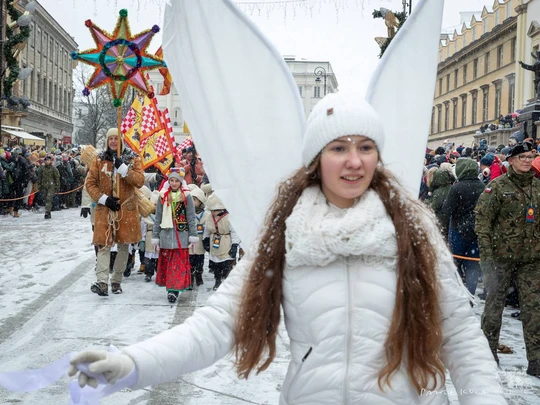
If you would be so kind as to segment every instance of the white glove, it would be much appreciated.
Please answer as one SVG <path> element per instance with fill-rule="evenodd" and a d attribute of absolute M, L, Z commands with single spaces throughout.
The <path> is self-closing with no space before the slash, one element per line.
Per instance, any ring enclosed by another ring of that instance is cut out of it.
<path fill-rule="evenodd" d="M 81 388 L 87 385 L 97 389 L 98 384 L 98 380 L 94 377 L 88 375 L 78 369 L 76 365 L 83 364 L 88 364 L 88 371 L 93 374 L 102 374 L 106 381 L 110 384 L 114 384 L 118 380 L 128 376 L 134 370 L 135 365 L 132 359 L 127 355 L 119 353 L 114 353 L 101 350 L 94 350 L 78 353 L 70 362 L 71 366 L 68 372 L 68 376 L 73 377 L 79 372 L 78 383 Z"/>
<path fill-rule="evenodd" d="M 151 241 L 154 251 L 155 252 L 159 250 L 159 240 L 160 242 L 159 238 L 152 238 Z"/>

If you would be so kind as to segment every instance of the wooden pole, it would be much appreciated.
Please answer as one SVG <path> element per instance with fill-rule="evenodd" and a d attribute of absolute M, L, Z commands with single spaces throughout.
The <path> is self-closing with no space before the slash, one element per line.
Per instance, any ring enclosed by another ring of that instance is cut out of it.
<path fill-rule="evenodd" d="M 121 130 L 122 116 L 122 107 L 118 105 L 117 110 L 117 122 L 118 140 L 117 157 L 121 158 L 121 147 L 123 143 Z M 117 172 L 116 191 L 117 197 L 120 198 L 120 176 Z"/>

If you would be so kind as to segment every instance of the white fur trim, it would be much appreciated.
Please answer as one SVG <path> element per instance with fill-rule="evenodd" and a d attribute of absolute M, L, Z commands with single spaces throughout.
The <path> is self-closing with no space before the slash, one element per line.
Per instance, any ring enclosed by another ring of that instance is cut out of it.
<path fill-rule="evenodd" d="M 123 179 L 124 178 L 127 176 L 127 175 L 129 167 L 124 163 L 122 163 L 122 165 L 117 169 L 117 173 L 121 175 Z"/>
<path fill-rule="evenodd" d="M 108 197 L 108 195 L 104 194 L 99 198 L 98 203 L 102 205 L 105 205 L 106 201 Z"/>

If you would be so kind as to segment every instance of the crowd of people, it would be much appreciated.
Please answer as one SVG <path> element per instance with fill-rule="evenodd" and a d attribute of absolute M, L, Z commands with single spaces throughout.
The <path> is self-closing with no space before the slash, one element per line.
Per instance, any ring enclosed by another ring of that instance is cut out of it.
<path fill-rule="evenodd" d="M 434 150 L 427 150 L 420 199 L 432 208 L 438 219 L 440 230 L 447 242 L 464 283 L 471 294 L 476 294 L 479 278 L 483 279 L 484 291 L 477 295 L 486 300 L 482 320 L 482 328 L 487 338 L 495 360 L 499 362 L 498 354 L 511 352 L 511 348 L 499 342 L 503 310 L 506 304 L 521 309 L 511 315 L 522 320 L 527 358 L 529 362 L 528 374 L 540 376 L 540 218 L 537 209 L 540 203 L 540 143 L 532 139 L 519 139 L 519 133 L 511 137 L 509 144 L 489 148 L 485 140 L 471 148 L 456 147 L 450 140 Z"/>

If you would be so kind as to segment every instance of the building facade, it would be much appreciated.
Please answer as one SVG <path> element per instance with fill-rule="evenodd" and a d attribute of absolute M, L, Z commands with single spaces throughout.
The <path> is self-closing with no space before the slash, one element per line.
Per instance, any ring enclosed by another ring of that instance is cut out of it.
<path fill-rule="evenodd" d="M 306 117 L 307 118 L 318 101 L 327 94 L 336 92 L 338 87 L 338 83 L 330 62 L 326 61 L 313 61 L 298 59 L 294 56 L 284 56 L 284 59 L 291 72 L 296 83 L 301 97 Z"/>
<path fill-rule="evenodd" d="M 522 61 L 528 64 L 533 64 L 535 61 L 531 54 L 540 50 L 540 0 L 520 0 L 516 10 L 518 17 L 518 31 L 517 60 Z M 535 94 L 534 83 L 533 84 L 534 76 L 532 72 L 519 68 L 516 72 L 516 100 L 523 106 L 530 102 L 534 101 Z"/>
<path fill-rule="evenodd" d="M 31 104 L 26 111 L 26 116 L 21 118 L 20 126 L 27 132 L 45 138 L 47 145 L 52 146 L 56 143 L 71 143 L 73 130 L 72 118 L 72 105 L 74 92 L 73 85 L 73 61 L 70 56 L 71 52 L 76 50 L 78 46 L 76 42 L 44 8 L 36 1 L 37 5 L 31 25 L 31 34 L 26 47 L 20 55 L 21 66 L 33 68 L 29 78 L 19 83 L 15 91 L 17 96 L 25 96 L 30 100 Z"/>
<path fill-rule="evenodd" d="M 458 145 L 471 146 L 479 129 L 482 125 L 495 123 L 501 115 L 505 116 L 523 107 L 523 102 L 516 102 L 516 77 L 518 69 L 518 14 L 516 10 L 522 0 L 495 0 L 492 6 L 485 6 L 481 13 L 473 13 L 469 21 L 464 21 L 459 33 L 455 29 L 454 33 L 442 34 L 436 87 L 428 147 L 440 146 L 444 140 L 448 139 Z M 502 144 L 515 129 L 506 129 L 497 134 L 497 142 Z M 468 17 L 472 13 L 462 13 Z"/>
<path fill-rule="evenodd" d="M 304 110 L 307 118 L 314 106 L 325 94 L 337 92 L 338 83 L 332 68 L 330 62 L 326 62 L 299 60 L 292 56 L 284 56 L 284 59 L 291 72 L 298 87 Z M 173 129 L 173 134 L 176 141 L 180 143 L 189 135 L 184 124 L 184 118 L 180 102 L 181 98 L 173 83 L 170 93 L 166 95 L 159 95 L 163 87 L 163 77 L 156 69 L 148 72 L 158 102 L 158 106 L 160 110 L 168 109 Z"/>

